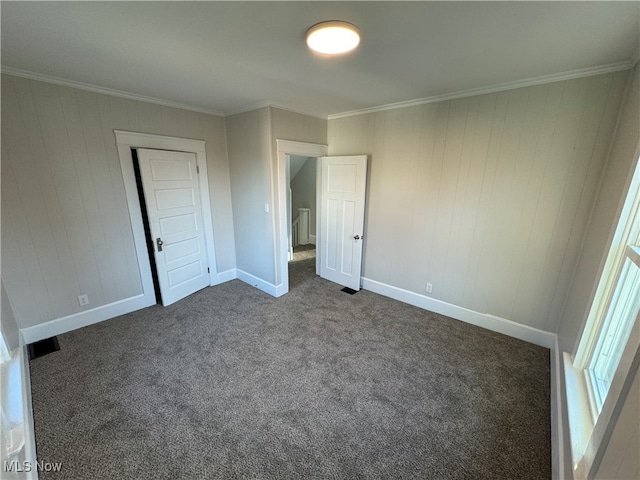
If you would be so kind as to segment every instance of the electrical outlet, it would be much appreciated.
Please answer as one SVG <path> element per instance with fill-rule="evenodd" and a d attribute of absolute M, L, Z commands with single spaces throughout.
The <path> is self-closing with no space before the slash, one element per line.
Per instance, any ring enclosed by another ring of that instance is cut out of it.
<path fill-rule="evenodd" d="M 431 283 L 427 283 L 426 286 L 426 292 L 428 293 L 432 293 L 433 289 L 433 285 Z"/>
<path fill-rule="evenodd" d="M 85 306 L 89 304 L 89 299 L 87 294 L 83 294 L 78 296 L 78 302 L 80 306 Z"/>

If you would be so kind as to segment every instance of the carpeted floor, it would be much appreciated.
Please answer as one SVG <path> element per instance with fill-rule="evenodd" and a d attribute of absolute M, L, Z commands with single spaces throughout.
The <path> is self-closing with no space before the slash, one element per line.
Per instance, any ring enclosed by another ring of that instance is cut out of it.
<path fill-rule="evenodd" d="M 316 246 L 313 244 L 309 244 L 305 245 L 301 245 L 294 247 L 293 260 L 292 258 L 291 262 L 296 262 L 301 260 L 305 260 L 316 257 Z"/>
<path fill-rule="evenodd" d="M 30 362 L 38 460 L 62 463 L 62 473 L 40 473 L 43 479 L 550 479 L 549 351 L 364 291 L 351 295 L 340 292 L 341 287 L 313 276 L 314 259 L 290 264 L 290 293 L 277 300 L 237 280 L 205 289 L 169 307 L 156 306 L 59 336 L 61 350 Z"/>

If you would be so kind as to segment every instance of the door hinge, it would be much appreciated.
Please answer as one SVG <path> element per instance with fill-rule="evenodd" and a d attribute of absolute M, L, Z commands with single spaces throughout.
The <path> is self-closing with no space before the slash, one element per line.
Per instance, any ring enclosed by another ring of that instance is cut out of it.
<path fill-rule="evenodd" d="M 198 165 L 196 165 L 196 170 L 198 175 L 200 172 L 200 170 Z"/>
<path fill-rule="evenodd" d="M 208 266 L 207 270 L 209 274 L 210 272 L 210 268 Z"/>

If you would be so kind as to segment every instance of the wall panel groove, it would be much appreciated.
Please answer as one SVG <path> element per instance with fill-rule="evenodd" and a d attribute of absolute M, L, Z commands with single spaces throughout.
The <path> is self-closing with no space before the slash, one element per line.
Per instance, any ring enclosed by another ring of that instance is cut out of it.
<path fill-rule="evenodd" d="M 219 272 L 236 267 L 224 125 L 222 118 L 70 88 L 2 75 L 2 248 L 3 280 L 22 329 L 134 298 L 143 292 L 113 129 L 142 130 L 149 133 L 206 140 L 207 146 L 216 250 Z M 80 307 L 76 297 L 88 293 L 90 306 Z"/>
<path fill-rule="evenodd" d="M 371 157 L 364 272 L 367 278 L 423 295 L 427 281 L 433 284 L 432 298 L 483 313 L 505 318 L 536 328 L 554 332 L 577 258 L 615 122 L 628 72 L 619 72 L 472 97 L 329 120 L 329 151 L 331 155 L 366 153 Z"/>

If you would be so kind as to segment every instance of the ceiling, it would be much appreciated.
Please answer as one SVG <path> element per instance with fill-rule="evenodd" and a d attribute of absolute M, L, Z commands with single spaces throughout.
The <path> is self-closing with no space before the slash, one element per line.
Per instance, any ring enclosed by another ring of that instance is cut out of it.
<path fill-rule="evenodd" d="M 254 108 L 268 103 L 324 117 L 384 105 L 523 83 L 533 78 L 547 80 L 585 73 L 630 67 L 638 57 L 640 2 L 451 2 L 110 2 L 1 2 L 1 56 L 3 71 L 35 78 L 64 79 L 86 87 L 91 86 L 225 115 Z M 362 32 L 362 43 L 356 51 L 335 59 L 312 54 L 304 42 L 305 31 L 317 22 L 335 19 L 353 22 Z"/>

